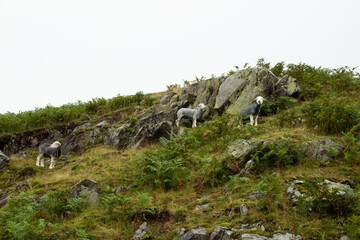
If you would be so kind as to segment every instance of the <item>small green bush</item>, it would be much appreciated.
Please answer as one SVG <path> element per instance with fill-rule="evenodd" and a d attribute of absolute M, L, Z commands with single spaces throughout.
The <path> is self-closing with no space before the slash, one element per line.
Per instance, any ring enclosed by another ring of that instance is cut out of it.
<path fill-rule="evenodd" d="M 124 195 L 120 194 L 116 195 L 115 190 L 111 188 L 107 188 L 105 192 L 101 196 L 99 203 L 100 207 L 104 209 L 106 214 L 113 220 L 121 219 L 122 220 L 127 220 L 131 217 L 133 209 L 132 208 L 132 204 L 130 204 L 131 198 L 125 197 Z"/>
<path fill-rule="evenodd" d="M 235 176 L 230 176 L 230 180 L 226 183 L 226 186 L 231 189 L 232 188 L 242 183 L 249 182 L 250 180 L 250 179 L 246 177 L 242 177 L 238 175 L 233 175 Z"/>
<path fill-rule="evenodd" d="M 286 110 L 292 107 L 297 103 L 297 99 L 296 99 L 289 97 L 282 97 L 277 101 L 264 101 L 264 102 L 261 107 L 261 115 L 263 116 L 267 116 L 276 114 L 280 112 L 281 111 Z"/>
<path fill-rule="evenodd" d="M 144 106 L 149 107 L 153 105 L 156 100 L 156 98 L 149 96 L 145 96 L 143 100 L 143 102 Z"/>
<path fill-rule="evenodd" d="M 344 133 L 348 132 L 351 128 L 360 122 L 360 117 L 359 110 L 358 106 L 354 103 L 352 98 L 340 96 L 329 94 L 320 99 L 316 100 L 312 102 L 307 102 L 302 105 L 302 111 L 304 115 L 306 125 L 309 127 L 316 128 L 318 132 L 327 133 L 333 133 L 337 134 Z"/>
<path fill-rule="evenodd" d="M 262 209 L 270 212 L 275 211 L 280 208 L 280 209 L 283 208 L 284 202 L 284 186 L 280 183 L 280 179 L 277 173 L 271 173 L 271 174 L 263 176 L 262 175 L 262 179 L 255 188 L 255 190 L 259 191 L 260 193 L 264 194 L 264 197 L 259 200 L 259 205 Z"/>
<path fill-rule="evenodd" d="M 155 210 L 151 207 L 150 203 L 153 198 L 148 195 L 148 193 L 138 193 L 136 198 L 127 197 L 122 194 L 116 194 L 114 189 L 108 187 L 102 195 L 99 201 L 99 207 L 105 210 L 105 213 L 109 219 L 115 221 L 120 220 L 124 223 L 129 222 L 133 219 L 144 218 L 150 214 L 151 216 L 155 215 Z"/>
<path fill-rule="evenodd" d="M 0 210 L 0 239 L 47 239 L 51 232 L 46 232 L 45 229 L 53 229 L 55 225 L 59 220 L 70 216 L 70 213 L 80 213 L 82 209 L 86 208 L 88 204 L 85 194 L 79 198 L 75 199 L 70 198 L 68 191 L 52 191 L 40 198 L 36 194 L 23 192 L 10 200 L 7 206 Z"/>
<path fill-rule="evenodd" d="M 32 194 L 21 193 L 20 195 L 16 197 L 11 199 L 6 207 L 0 211 L 0 233 L 1 239 L 40 239 L 45 239 L 45 236 L 41 236 L 41 233 L 45 227 L 46 222 L 42 217 L 38 218 L 38 214 L 41 209 L 41 205 L 36 202 L 36 195 Z"/>
<path fill-rule="evenodd" d="M 360 123 L 358 123 L 358 124 L 352 127 L 349 132 L 342 137 L 343 141 L 346 146 L 344 153 L 344 158 L 351 166 L 360 164 Z"/>
<path fill-rule="evenodd" d="M 218 186 L 229 181 L 229 179 L 231 179 L 233 173 L 229 167 L 228 159 L 224 159 L 219 162 L 214 158 L 207 158 L 206 157 L 207 161 L 202 162 L 201 167 L 199 170 L 200 176 L 199 183 L 200 181 L 202 185 L 207 186 L 212 186 L 210 187 Z"/>
<path fill-rule="evenodd" d="M 104 108 L 107 102 L 107 100 L 103 98 L 95 98 L 90 101 L 86 103 L 85 104 L 85 111 L 89 114 L 93 115 L 101 112 Z"/>
<path fill-rule="evenodd" d="M 277 63 L 272 69 L 271 67 L 271 71 L 275 76 L 279 77 L 283 76 L 285 67 L 285 62 L 281 62 Z"/>
<path fill-rule="evenodd" d="M 76 239 L 81 240 L 90 240 L 92 239 L 92 235 L 88 234 L 87 234 L 85 230 L 81 228 L 76 227 L 72 230 L 74 230 L 74 234 L 76 237 Z"/>
<path fill-rule="evenodd" d="M 87 206 L 87 199 L 83 198 L 71 199 L 67 191 L 58 191 L 56 192 L 52 191 L 40 198 L 40 201 L 37 195 L 33 194 L 22 193 L 18 196 L 11 199 L 6 207 L 0 211 L 0 232 L 6 234 L 0 239 L 45 239 L 49 233 L 44 233 L 45 226 L 51 229 L 58 220 L 67 217 L 67 212 L 78 213 Z"/>
<path fill-rule="evenodd" d="M 348 236 L 352 238 L 350 239 L 360 239 L 360 216 L 355 214 L 348 218 L 347 218 L 343 225 L 344 225 L 344 227 Z"/>
<path fill-rule="evenodd" d="M 287 141 L 279 141 L 277 142 L 268 142 L 263 146 L 258 147 L 253 153 L 249 154 L 251 158 L 255 159 L 255 163 L 258 169 L 265 169 L 277 167 L 278 168 L 287 168 L 295 165 L 301 162 L 305 158 L 305 154 L 303 150 L 297 144 Z"/>
<path fill-rule="evenodd" d="M 142 154 L 136 156 L 139 171 L 138 174 L 138 181 L 143 184 L 149 184 L 156 188 L 162 188 L 166 190 L 173 189 L 187 181 L 189 176 L 189 170 L 187 167 L 191 161 L 191 155 L 187 148 L 192 148 L 200 143 L 198 142 L 195 137 L 188 137 L 185 135 L 175 136 L 177 135 L 171 135 L 170 139 L 160 138 L 160 142 L 162 147 L 155 152 L 153 150 L 149 150 Z"/>
<path fill-rule="evenodd" d="M 172 90 L 176 88 L 179 88 L 181 86 L 178 84 L 169 84 L 171 85 L 167 85 L 167 89 L 168 91 Z"/>

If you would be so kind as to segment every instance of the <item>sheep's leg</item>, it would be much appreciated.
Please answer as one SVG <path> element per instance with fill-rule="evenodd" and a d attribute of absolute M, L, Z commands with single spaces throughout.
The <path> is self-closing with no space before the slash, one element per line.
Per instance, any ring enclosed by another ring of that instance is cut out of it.
<path fill-rule="evenodd" d="M 257 126 L 258 122 L 258 115 L 256 115 L 255 118 L 255 122 L 254 126 Z"/>
<path fill-rule="evenodd" d="M 196 124 L 196 119 L 193 119 L 192 128 L 196 128 L 197 127 Z"/>
<path fill-rule="evenodd" d="M 243 123 L 244 115 L 242 114 L 240 114 L 238 118 L 238 127 L 243 127 Z"/>
<path fill-rule="evenodd" d="M 44 165 L 45 157 L 43 156 L 42 155 L 40 163 L 40 167 L 44 167 Z"/>
<path fill-rule="evenodd" d="M 250 124 L 253 125 L 254 125 L 254 122 L 253 115 L 250 115 Z"/>
<path fill-rule="evenodd" d="M 51 163 L 49 167 L 49 169 L 53 169 L 55 166 L 55 161 L 54 156 L 51 156 Z"/>
<path fill-rule="evenodd" d="M 241 113 L 238 117 L 237 121 L 238 127 L 242 127 L 242 117 Z"/>
<path fill-rule="evenodd" d="M 43 154 L 39 154 L 37 158 L 36 165 L 36 166 L 40 167 L 40 161 Z"/>
<path fill-rule="evenodd" d="M 176 121 L 176 126 L 180 127 L 179 126 L 180 121 L 182 117 L 182 116 L 178 116 L 178 119 Z"/>

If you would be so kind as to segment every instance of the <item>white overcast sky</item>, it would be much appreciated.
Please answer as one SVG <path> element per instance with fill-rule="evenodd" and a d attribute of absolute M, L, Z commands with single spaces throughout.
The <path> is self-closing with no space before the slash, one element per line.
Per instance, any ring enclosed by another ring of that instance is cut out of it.
<path fill-rule="evenodd" d="M 197 77 L 214 75 L 219 76 L 237 65 L 241 67 L 247 62 L 254 66 L 260 57 L 273 64 L 278 62 L 295 63 L 303 62 L 315 66 L 334 68 L 345 66 L 355 67 L 360 65 L 360 0 L 354 0 L 206 0 L 18 0 L 0 0 L 0 113 L 25 111 L 44 107 L 49 104 L 55 106 L 82 101 L 87 101 L 97 97 L 111 98 L 119 94 L 128 95 L 141 91 L 145 93 L 164 91 L 171 84 L 182 84 L 184 80 L 193 80 Z"/>

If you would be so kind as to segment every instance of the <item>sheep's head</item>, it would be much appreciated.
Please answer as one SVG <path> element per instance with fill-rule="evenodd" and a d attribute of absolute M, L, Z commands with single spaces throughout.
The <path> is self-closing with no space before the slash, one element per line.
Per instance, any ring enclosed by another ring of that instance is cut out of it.
<path fill-rule="evenodd" d="M 200 109 L 203 109 L 201 110 L 205 109 L 206 106 L 202 103 L 199 104 Z"/>
<path fill-rule="evenodd" d="M 51 146 L 51 147 L 56 148 L 60 147 L 61 145 L 62 144 L 58 141 L 55 141 Z"/>
<path fill-rule="evenodd" d="M 257 103 L 255 104 L 261 105 L 265 99 L 261 96 L 258 96 L 253 100 Z"/>

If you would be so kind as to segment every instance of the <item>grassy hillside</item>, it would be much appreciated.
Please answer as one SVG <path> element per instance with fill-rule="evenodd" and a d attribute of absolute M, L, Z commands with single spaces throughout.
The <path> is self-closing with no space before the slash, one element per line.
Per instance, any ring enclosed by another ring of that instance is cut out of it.
<path fill-rule="evenodd" d="M 5 114 L 0 114 L 0 134 L 6 134 L 36 129 L 46 127 L 50 127 L 57 124 L 66 124 L 73 121 L 109 114 L 115 111 L 127 109 L 136 106 L 147 107 L 152 105 L 156 98 L 149 95 L 144 95 L 143 92 L 139 92 L 134 95 L 124 96 L 119 95 L 111 99 L 95 98 L 88 102 L 69 103 L 59 107 L 47 106 L 44 108 L 36 108 L 35 110 L 22 112 L 16 114 L 9 112 Z"/>
<path fill-rule="evenodd" d="M 198 129 L 185 128 L 182 134 L 172 135 L 170 139 L 161 138 L 159 143 L 138 149 L 121 152 L 99 144 L 79 156 L 72 156 L 58 163 L 54 170 L 35 167 L 37 149 L 27 149 L 28 155 L 24 157 L 20 154 L 11 155 L 10 165 L 1 171 L 0 180 L 1 194 L 8 190 L 15 192 L 6 206 L 0 209 L 0 239 L 131 239 L 135 232 L 145 220 L 150 226 L 146 239 L 176 239 L 177 232 L 182 228 L 191 229 L 204 226 L 209 233 L 217 226 L 237 228 L 243 224 L 262 224 L 266 229 L 238 230 L 235 235 L 247 232 L 268 236 L 278 232 L 300 234 L 305 239 L 334 239 L 347 235 L 353 239 L 360 239 L 360 180 L 358 176 L 360 159 L 360 102 L 359 98 L 360 78 L 355 69 L 345 68 L 335 69 L 317 68 L 303 64 L 286 64 L 282 62 L 272 66 L 260 58 L 257 66 L 270 69 L 276 76 L 289 75 L 298 79 L 303 93 L 296 99 L 283 98 L 276 102 L 267 102 L 264 106 L 258 127 L 237 127 L 237 116 L 230 115 L 214 116 L 200 124 Z M 97 99 L 85 104 L 66 105 L 59 108 L 50 107 L 25 113 L 0 115 L 0 127 L 3 134 L 62 123 L 87 116 L 94 117 L 117 110 L 111 107 L 114 100 Z M 238 139 L 246 139 L 256 142 L 270 142 L 267 148 L 255 151 L 251 155 L 256 164 L 253 174 L 245 176 L 239 174 L 241 169 L 226 153 L 228 146 Z M 300 146 L 307 141 L 317 141 L 328 137 L 345 147 L 344 155 L 333 152 L 334 158 L 329 161 L 319 161 L 306 156 Z M 68 192 L 84 179 L 96 180 L 101 188 L 99 204 L 89 205 L 86 192 L 79 198 L 71 198 Z M 287 188 L 294 180 L 303 181 L 302 190 L 309 195 L 299 198 L 297 204 L 290 201 L 286 193 Z M 319 184 L 325 179 L 348 184 L 353 189 L 344 195 L 329 191 Z M 134 105 L 147 106 L 156 101 L 140 94 L 128 97 Z M 255 199 L 249 198 L 249 194 L 256 192 L 261 196 Z M 71 115 L 72 107 L 82 109 L 73 111 L 79 115 Z M 246 214 L 241 211 L 243 205 L 249 210 Z M 234 74 L 235 70 L 226 75 Z"/>

